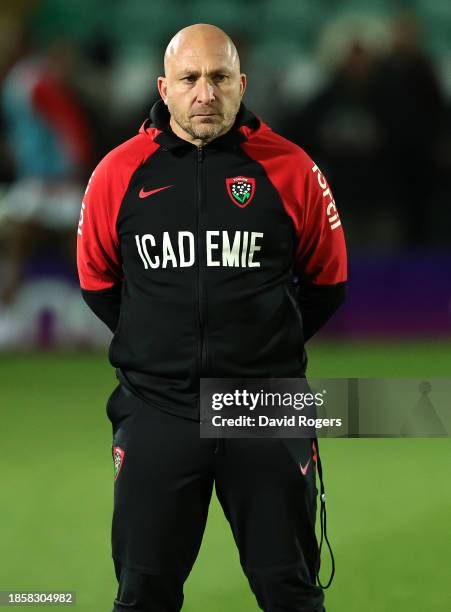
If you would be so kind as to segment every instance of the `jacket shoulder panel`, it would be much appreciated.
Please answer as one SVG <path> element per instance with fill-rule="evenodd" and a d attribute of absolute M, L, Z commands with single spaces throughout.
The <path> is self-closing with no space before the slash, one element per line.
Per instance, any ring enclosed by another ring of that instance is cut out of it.
<path fill-rule="evenodd" d="M 331 190 L 324 176 L 311 158 L 302 148 L 279 135 L 263 124 L 260 128 L 250 135 L 242 147 L 247 154 L 262 165 L 269 179 L 273 184 L 277 191 L 286 213 L 291 219 L 296 233 L 297 245 L 295 260 L 295 268 L 299 276 L 312 283 L 321 284 L 333 284 L 345 281 L 347 276 L 346 253 L 343 231 L 336 204 Z"/>

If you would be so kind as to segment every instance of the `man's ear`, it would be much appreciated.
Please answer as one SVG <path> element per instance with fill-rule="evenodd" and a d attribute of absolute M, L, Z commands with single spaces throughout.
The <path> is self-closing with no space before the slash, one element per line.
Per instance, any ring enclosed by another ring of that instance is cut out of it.
<path fill-rule="evenodd" d="M 160 76 L 157 80 L 157 85 L 160 96 L 165 104 L 167 104 L 167 82 L 165 77 Z"/>
<path fill-rule="evenodd" d="M 247 86 L 247 78 L 246 74 L 242 73 L 241 75 L 240 73 L 240 94 L 242 98 L 244 94 Z"/>

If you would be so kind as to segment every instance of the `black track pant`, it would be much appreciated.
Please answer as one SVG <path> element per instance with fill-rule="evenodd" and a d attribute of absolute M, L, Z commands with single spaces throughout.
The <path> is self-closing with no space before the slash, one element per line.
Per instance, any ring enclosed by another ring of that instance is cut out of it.
<path fill-rule="evenodd" d="M 113 454 L 115 465 L 114 508 L 112 531 L 112 553 L 119 587 L 112 611 L 175 612 L 181 610 L 183 602 L 183 585 L 191 570 L 200 547 L 213 487 L 229 522 L 239 551 L 241 564 L 260 608 L 266 612 L 323 612 L 323 591 L 316 583 L 318 552 L 314 528 L 316 509 L 315 459 L 310 439 L 202 439 L 199 434 L 199 423 L 154 409 L 119 384 L 108 401 L 107 412 L 113 426 Z"/>

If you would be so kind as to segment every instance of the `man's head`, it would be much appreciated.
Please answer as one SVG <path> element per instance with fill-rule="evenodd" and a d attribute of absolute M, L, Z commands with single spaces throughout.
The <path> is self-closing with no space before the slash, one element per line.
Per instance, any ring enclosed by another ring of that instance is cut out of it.
<path fill-rule="evenodd" d="M 206 24 L 196 24 L 180 30 L 171 40 L 166 50 L 164 58 L 165 76 L 158 78 L 158 90 L 171 115 L 170 125 L 173 131 L 180 137 L 197 145 L 204 144 L 227 132 L 233 124 L 246 86 L 246 76 L 240 73 L 240 65 L 238 53 L 232 40 L 219 28 Z"/>

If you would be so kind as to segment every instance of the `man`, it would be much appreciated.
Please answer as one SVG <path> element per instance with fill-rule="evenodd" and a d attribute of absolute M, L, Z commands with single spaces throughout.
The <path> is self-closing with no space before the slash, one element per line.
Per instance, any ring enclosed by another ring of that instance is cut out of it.
<path fill-rule="evenodd" d="M 112 548 L 119 589 L 113 610 L 179 611 L 183 601 L 183 585 L 197 556 L 205 524 L 213 483 L 239 549 L 241 563 L 260 607 L 266 611 L 323 611 L 323 591 L 316 583 L 318 551 L 314 528 L 316 507 L 315 448 L 307 438 L 289 446 L 279 439 L 201 439 L 199 435 L 199 377 L 303 377 L 306 365 L 303 343 L 326 321 L 342 300 L 346 275 L 346 258 L 343 233 L 332 194 L 321 172 L 300 148 L 278 136 L 240 103 L 247 85 L 234 44 L 225 33 L 212 25 L 198 24 L 181 30 L 170 42 L 165 55 L 165 76 L 157 79 L 161 98 L 136 136 L 110 152 L 95 169 L 84 198 L 78 233 L 78 266 L 83 296 L 94 312 L 115 332 L 108 356 L 121 382 L 108 400 L 107 413 L 113 425 L 115 484 Z M 293 277 L 300 278 L 297 298 Z"/>

